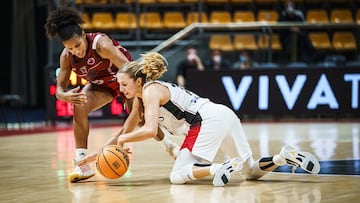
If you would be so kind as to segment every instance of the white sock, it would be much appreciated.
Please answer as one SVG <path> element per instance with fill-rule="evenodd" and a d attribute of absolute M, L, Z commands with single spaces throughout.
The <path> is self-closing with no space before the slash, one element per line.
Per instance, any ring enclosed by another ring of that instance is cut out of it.
<path fill-rule="evenodd" d="M 164 133 L 164 135 L 163 139 L 158 142 L 166 149 L 170 148 L 172 146 L 173 142 L 172 143 L 171 139 L 169 139 Z"/>
<path fill-rule="evenodd" d="M 285 165 L 287 163 L 285 159 L 286 158 L 284 158 L 281 156 L 277 154 L 278 155 L 274 155 L 272 160 L 273 160 L 274 163 L 279 166 Z"/>
<path fill-rule="evenodd" d="M 211 164 L 210 169 L 210 173 L 211 175 L 215 175 L 215 174 L 219 168 L 220 168 L 222 164 L 214 163 L 215 164 Z"/>
<path fill-rule="evenodd" d="M 83 148 L 77 148 L 75 152 L 76 158 L 77 159 L 82 159 L 86 157 L 87 153 L 87 149 Z"/>

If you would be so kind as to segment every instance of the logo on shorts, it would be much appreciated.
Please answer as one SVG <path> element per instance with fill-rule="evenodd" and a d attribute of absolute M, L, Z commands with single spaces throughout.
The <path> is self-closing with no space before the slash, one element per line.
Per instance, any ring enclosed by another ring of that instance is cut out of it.
<path fill-rule="evenodd" d="M 93 65 L 95 64 L 95 59 L 92 57 L 87 60 L 87 64 L 92 66 Z"/>

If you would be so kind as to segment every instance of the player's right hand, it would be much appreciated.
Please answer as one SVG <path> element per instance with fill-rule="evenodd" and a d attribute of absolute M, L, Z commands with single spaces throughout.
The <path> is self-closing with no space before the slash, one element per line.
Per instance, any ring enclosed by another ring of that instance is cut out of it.
<path fill-rule="evenodd" d="M 76 105 L 84 106 L 87 102 L 87 98 L 86 93 L 82 92 L 79 92 L 80 88 L 79 86 L 77 87 L 72 89 L 68 91 L 67 92 L 67 101 Z"/>

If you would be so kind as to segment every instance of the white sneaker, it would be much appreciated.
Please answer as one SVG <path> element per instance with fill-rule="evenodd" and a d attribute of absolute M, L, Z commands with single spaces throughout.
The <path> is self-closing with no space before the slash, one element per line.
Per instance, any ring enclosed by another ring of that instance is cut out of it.
<path fill-rule="evenodd" d="M 316 157 L 312 154 L 308 152 L 299 152 L 294 148 L 290 146 L 287 145 L 282 147 L 280 154 L 280 156 L 284 157 L 288 165 L 293 166 L 293 172 L 295 172 L 296 168 L 299 167 L 306 171 L 306 172 L 314 174 L 318 174 L 320 171 L 320 166 L 319 162 Z"/>
<path fill-rule="evenodd" d="M 237 172 L 241 170 L 243 166 L 241 162 L 241 159 L 237 158 L 234 158 L 222 164 L 222 165 L 216 172 L 213 178 L 213 185 L 219 187 L 219 186 L 223 186 L 229 182 L 231 178 L 231 174 L 235 172 Z"/>
<path fill-rule="evenodd" d="M 170 145 L 166 146 L 165 151 L 167 151 L 170 157 L 174 158 L 172 159 L 176 159 L 176 158 L 179 152 L 180 148 L 176 143 L 171 143 Z"/>
<path fill-rule="evenodd" d="M 85 180 L 94 176 L 95 174 L 95 173 L 91 168 L 89 164 L 85 164 L 81 166 L 77 166 L 76 163 L 75 159 L 74 161 L 75 168 L 69 175 L 69 181 L 72 183 L 77 182 L 83 180 Z"/>

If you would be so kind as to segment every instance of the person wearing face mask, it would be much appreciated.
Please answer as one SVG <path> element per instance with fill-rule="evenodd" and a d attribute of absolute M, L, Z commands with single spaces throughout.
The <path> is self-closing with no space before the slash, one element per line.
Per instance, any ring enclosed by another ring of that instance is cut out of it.
<path fill-rule="evenodd" d="M 312 62 L 312 58 L 315 50 L 308 36 L 308 33 L 303 30 L 300 30 L 299 27 L 293 26 L 291 28 L 282 30 L 280 34 L 281 41 L 287 55 L 293 61 L 297 61 Z M 283 10 L 279 19 L 279 22 L 305 22 L 305 18 L 303 13 L 300 9 L 296 9 L 294 2 L 290 1 L 286 1 L 284 5 L 284 10 Z"/>
<path fill-rule="evenodd" d="M 223 56 L 221 50 L 215 49 L 211 51 L 211 58 L 207 61 L 205 66 L 207 70 L 224 70 L 231 69 L 231 62 Z"/>
<path fill-rule="evenodd" d="M 199 57 L 196 49 L 192 47 L 189 47 L 186 52 L 186 59 L 182 60 L 178 65 L 176 77 L 177 84 L 182 87 L 185 87 L 186 83 L 186 77 L 188 73 L 189 70 L 202 71 L 204 70 L 204 66 L 200 57 Z"/>
<path fill-rule="evenodd" d="M 258 66 L 258 63 L 252 60 L 248 52 L 244 50 L 240 52 L 239 56 L 239 60 L 234 63 L 233 64 L 232 68 L 235 69 L 239 69 L 244 70 L 256 67 Z"/>

